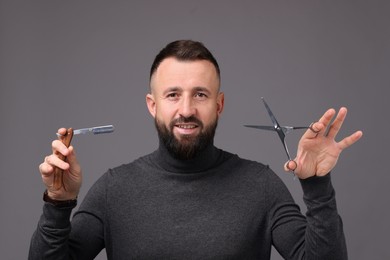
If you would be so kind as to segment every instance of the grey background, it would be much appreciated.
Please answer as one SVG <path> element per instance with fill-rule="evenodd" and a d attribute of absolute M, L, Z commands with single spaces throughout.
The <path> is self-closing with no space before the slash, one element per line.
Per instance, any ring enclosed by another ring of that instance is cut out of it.
<path fill-rule="evenodd" d="M 26 259 L 29 241 L 41 213 L 43 185 L 37 168 L 44 156 L 51 152 L 50 145 L 58 128 L 63 126 L 77 128 L 108 124 L 116 125 L 116 133 L 109 135 L 75 137 L 73 142 L 84 170 L 84 180 L 80 201 L 95 180 L 110 167 L 130 161 L 155 149 L 157 141 L 152 119 L 146 109 L 145 98 L 148 88 L 148 71 L 154 56 L 168 42 L 182 38 L 199 40 L 205 43 L 218 59 L 222 72 L 222 88 L 226 96 L 226 106 L 217 131 L 215 145 L 244 157 L 267 163 L 280 175 L 304 211 L 299 183 L 283 172 L 282 166 L 286 159 L 276 134 L 244 128 L 242 124 L 271 123 L 259 98 L 264 95 L 282 125 L 306 125 L 315 120 L 329 107 L 347 106 L 350 112 L 340 134 L 340 138 L 360 129 L 364 132 L 363 140 L 343 153 L 333 175 L 340 213 L 344 221 L 350 259 L 389 259 L 389 182 L 389 110 L 388 96 L 390 59 L 390 1 L 188 1 L 32 1 L 0 0 L 0 117 L 1 121 L 0 194 L 0 259 Z M 301 132 L 293 132 L 287 140 L 293 155 Z M 272 259 L 281 259 L 275 251 Z M 97 259 L 105 259 L 103 252 Z"/>

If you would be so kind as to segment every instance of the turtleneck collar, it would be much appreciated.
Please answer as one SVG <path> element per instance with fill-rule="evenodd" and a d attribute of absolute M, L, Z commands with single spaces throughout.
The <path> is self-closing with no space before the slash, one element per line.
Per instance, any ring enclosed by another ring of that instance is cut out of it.
<path fill-rule="evenodd" d="M 153 162 L 157 164 L 166 171 L 178 173 L 196 173 L 200 172 L 205 171 L 218 165 L 223 161 L 223 152 L 219 149 L 215 147 L 212 143 L 208 146 L 199 154 L 195 158 L 188 160 L 182 160 L 174 158 L 160 140 L 159 144 L 159 148 L 151 155 Z"/>

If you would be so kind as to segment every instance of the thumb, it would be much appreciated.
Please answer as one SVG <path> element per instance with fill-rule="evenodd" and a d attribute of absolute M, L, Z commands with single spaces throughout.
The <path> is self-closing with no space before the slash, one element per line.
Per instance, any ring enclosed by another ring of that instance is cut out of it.
<path fill-rule="evenodd" d="M 285 164 L 284 166 L 284 170 L 287 172 L 294 172 L 297 168 L 298 166 L 295 160 L 288 160 Z"/>
<path fill-rule="evenodd" d="M 67 156 L 67 161 L 69 164 L 70 165 L 69 170 L 72 174 L 79 174 L 81 170 L 79 163 L 76 156 L 75 150 L 73 146 L 71 146 L 67 149 L 69 149 L 69 154 Z"/>

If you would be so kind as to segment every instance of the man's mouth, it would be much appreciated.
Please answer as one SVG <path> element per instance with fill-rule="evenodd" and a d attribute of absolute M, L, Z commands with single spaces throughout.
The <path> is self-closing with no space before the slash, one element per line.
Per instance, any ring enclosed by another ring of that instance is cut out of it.
<path fill-rule="evenodd" d="M 197 125 L 191 124 L 177 124 L 176 127 L 186 129 L 192 129 L 198 127 Z"/>
<path fill-rule="evenodd" d="M 176 137 L 182 136 L 186 136 L 186 137 L 198 135 L 203 127 L 203 126 L 202 122 L 198 119 L 196 117 L 192 116 L 187 118 L 181 117 L 175 120 L 171 123 L 173 133 L 175 133 Z"/>
<path fill-rule="evenodd" d="M 199 129 L 198 125 L 193 123 L 178 123 L 180 124 L 175 124 L 175 132 L 180 135 L 189 136 L 195 135 L 198 133 L 198 129 Z"/>

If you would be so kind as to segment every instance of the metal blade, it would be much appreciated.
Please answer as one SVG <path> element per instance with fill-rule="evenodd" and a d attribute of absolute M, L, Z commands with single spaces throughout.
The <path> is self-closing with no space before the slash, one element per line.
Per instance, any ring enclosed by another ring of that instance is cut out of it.
<path fill-rule="evenodd" d="M 74 135 L 82 134 L 86 134 L 90 133 L 97 134 L 110 133 L 114 131 L 114 126 L 112 125 L 105 125 L 107 126 L 102 126 L 87 128 L 85 128 L 74 130 Z"/>
<path fill-rule="evenodd" d="M 276 118 L 273 114 L 270 108 L 263 97 L 261 98 L 264 104 L 271 119 L 274 125 L 275 129 L 276 129 L 281 126 L 279 124 L 276 119 Z"/>
<path fill-rule="evenodd" d="M 91 133 L 96 135 L 97 134 L 112 133 L 114 130 L 115 129 L 113 125 L 107 125 L 105 126 L 99 126 L 95 127 L 78 129 L 73 131 L 73 135 L 86 134 L 87 134 Z M 61 136 L 58 134 L 57 132 L 57 136 Z"/>
<path fill-rule="evenodd" d="M 287 144 L 284 138 L 282 141 L 282 143 L 283 145 L 289 161 L 290 159 L 291 161 L 291 157 L 288 149 Z"/>
<path fill-rule="evenodd" d="M 273 126 L 269 126 L 255 125 L 243 125 L 246 127 L 252 128 L 259 129 L 263 130 L 276 131 L 274 127 Z"/>
<path fill-rule="evenodd" d="M 91 128 L 82 128 L 84 129 L 80 129 L 74 130 L 74 135 L 85 134 L 91 133 L 92 132 Z"/>
<path fill-rule="evenodd" d="M 258 129 L 262 130 L 275 131 L 277 130 L 274 128 L 274 126 L 255 125 L 254 125 L 244 125 L 245 127 Z M 294 130 L 301 129 L 307 129 L 310 127 L 300 127 L 284 126 L 280 126 L 280 129 L 286 134 L 287 134 Z"/>

